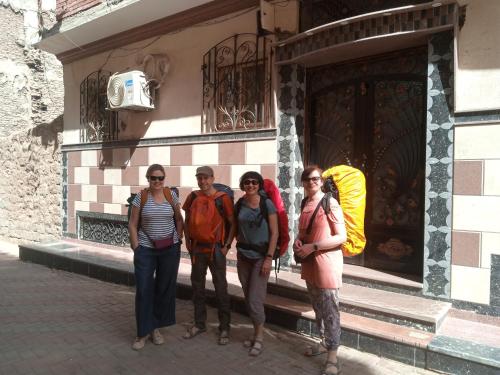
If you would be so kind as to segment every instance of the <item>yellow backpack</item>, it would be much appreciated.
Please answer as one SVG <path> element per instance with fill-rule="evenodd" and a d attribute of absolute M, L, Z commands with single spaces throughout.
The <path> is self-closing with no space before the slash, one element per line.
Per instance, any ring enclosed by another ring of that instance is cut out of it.
<path fill-rule="evenodd" d="M 361 171 L 353 167 L 344 165 L 337 165 L 323 172 L 322 176 L 325 181 L 324 188 L 326 192 L 337 189 L 339 201 L 343 211 L 345 221 L 347 236 L 347 240 L 341 247 L 344 256 L 354 256 L 360 254 L 364 249 L 366 242 L 364 231 L 364 221 L 366 202 L 366 188 L 365 177 Z"/>

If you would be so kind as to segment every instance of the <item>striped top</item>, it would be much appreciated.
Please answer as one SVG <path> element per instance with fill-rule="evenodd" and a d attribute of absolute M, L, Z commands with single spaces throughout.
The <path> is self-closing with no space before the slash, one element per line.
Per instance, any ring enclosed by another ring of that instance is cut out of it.
<path fill-rule="evenodd" d="M 174 236 L 174 243 L 179 242 L 179 237 L 175 228 L 173 207 L 165 200 L 160 204 L 156 203 L 150 193 L 148 193 L 148 198 L 141 212 L 140 227 L 138 231 L 138 240 L 140 245 L 143 246 L 152 248 L 155 246 L 144 232 L 145 231 L 153 241 L 162 238 Z M 140 208 L 142 190 L 140 191 L 133 200 L 132 204 L 137 207 Z M 171 191 L 174 203 L 174 204 L 178 205 L 179 201 L 178 197 L 174 191 Z"/>

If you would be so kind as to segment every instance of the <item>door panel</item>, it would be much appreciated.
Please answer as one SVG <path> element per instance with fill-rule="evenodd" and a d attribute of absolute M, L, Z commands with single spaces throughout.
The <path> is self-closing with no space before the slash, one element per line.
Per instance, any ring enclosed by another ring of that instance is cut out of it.
<path fill-rule="evenodd" d="M 423 229 L 425 161 L 425 80 L 413 75 L 388 75 L 383 77 L 365 77 L 334 85 L 312 95 L 310 135 L 309 141 L 310 161 L 324 168 L 340 164 L 348 164 L 363 170 L 367 179 L 367 206 L 365 224 L 367 243 L 364 253 L 360 256 L 344 259 L 347 263 L 364 265 L 370 267 L 421 276 L 423 260 Z"/>

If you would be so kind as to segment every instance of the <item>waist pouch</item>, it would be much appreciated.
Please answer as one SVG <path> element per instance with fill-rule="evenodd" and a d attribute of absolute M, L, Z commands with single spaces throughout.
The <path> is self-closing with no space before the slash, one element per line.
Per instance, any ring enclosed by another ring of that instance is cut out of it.
<path fill-rule="evenodd" d="M 156 240 L 152 240 L 153 244 L 155 249 L 165 249 L 173 245 L 174 243 L 174 241 L 173 237 L 165 237 Z"/>

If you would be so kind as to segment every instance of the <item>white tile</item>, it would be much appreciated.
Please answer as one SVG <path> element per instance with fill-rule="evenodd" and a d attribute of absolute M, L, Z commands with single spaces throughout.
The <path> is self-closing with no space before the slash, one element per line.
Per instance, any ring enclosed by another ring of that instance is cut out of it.
<path fill-rule="evenodd" d="M 199 166 L 181 166 L 180 171 L 180 186 L 185 187 L 190 187 L 198 189 L 197 181 L 195 176 L 197 167 Z"/>
<path fill-rule="evenodd" d="M 500 255 L 500 233 L 490 233 L 484 232 L 481 236 L 481 268 L 491 268 L 491 254 L 496 254 Z"/>
<path fill-rule="evenodd" d="M 454 150 L 456 159 L 500 159 L 500 148 L 497 140 L 500 139 L 500 125 L 494 125 L 484 125 L 460 126 L 455 128 L 455 135 Z"/>
<path fill-rule="evenodd" d="M 121 182 L 122 173 L 122 169 L 120 168 L 108 168 L 104 169 L 104 184 L 109 185 L 121 185 L 122 181 Z"/>
<path fill-rule="evenodd" d="M 86 151 L 81 151 L 81 166 L 85 166 L 92 167 L 98 166 L 97 159 L 97 150 L 84 150 Z"/>
<path fill-rule="evenodd" d="M 116 214 L 121 215 L 122 213 L 122 205 L 120 204 L 114 204 L 104 203 L 104 213 L 112 214 Z"/>
<path fill-rule="evenodd" d="M 454 299 L 484 304 L 489 304 L 490 296 L 490 270 L 482 268 L 469 267 L 452 265 L 451 278 L 451 297 Z"/>
<path fill-rule="evenodd" d="M 250 171 L 255 171 L 259 173 L 260 173 L 260 165 L 232 165 L 231 168 L 231 186 L 229 186 L 233 189 L 239 189 L 239 180 L 240 178 L 245 172 Z"/>
<path fill-rule="evenodd" d="M 75 167 L 74 171 L 75 175 L 74 176 L 74 180 L 75 184 L 89 184 L 89 171 L 90 171 L 89 167 Z"/>
<path fill-rule="evenodd" d="M 246 145 L 246 164 L 277 164 L 277 145 L 275 140 L 267 140 L 263 141 L 247 142 Z"/>
<path fill-rule="evenodd" d="M 192 164 L 197 165 L 219 165 L 219 149 L 218 144 L 196 144 L 198 145 L 193 145 L 192 150 Z"/>
<path fill-rule="evenodd" d="M 130 186 L 123 186 L 115 185 L 113 186 L 112 187 L 112 201 L 113 203 L 126 204 L 127 200 L 130 196 Z"/>
<path fill-rule="evenodd" d="M 500 195 L 500 160 L 485 160 L 484 169 L 484 195 Z"/>
<path fill-rule="evenodd" d="M 82 201 L 91 202 L 97 202 L 97 186 L 95 185 L 82 185 L 81 188 L 81 197 Z"/>
<path fill-rule="evenodd" d="M 494 232 L 500 232 L 500 221 L 498 218 L 500 211 L 500 196 L 465 196 L 455 195 L 453 198 L 453 229 L 456 230 L 479 231 Z"/>
<path fill-rule="evenodd" d="M 170 146 L 159 146 L 157 147 L 150 147 L 148 151 L 149 164 L 159 164 L 163 166 L 169 166 L 170 164 Z"/>
<path fill-rule="evenodd" d="M 146 177 L 146 174 L 149 167 L 147 166 L 140 166 L 139 169 L 139 186 L 148 186 L 148 181 Z"/>
<path fill-rule="evenodd" d="M 113 166 L 117 166 L 124 167 L 129 165 L 130 159 L 130 149 L 128 148 L 116 148 L 118 149 L 113 149 Z"/>
<path fill-rule="evenodd" d="M 74 203 L 75 211 L 86 211 L 86 212 L 90 211 L 90 204 L 89 202 L 75 201 Z"/>

